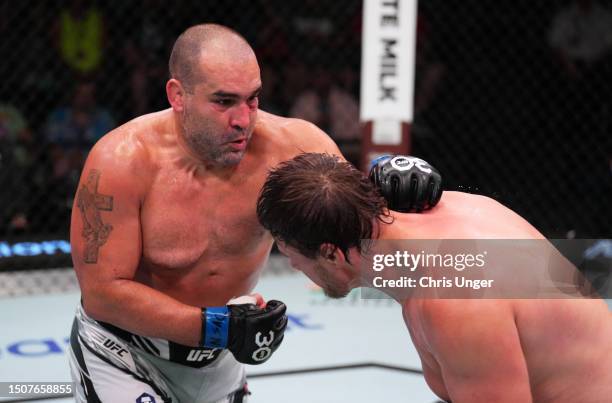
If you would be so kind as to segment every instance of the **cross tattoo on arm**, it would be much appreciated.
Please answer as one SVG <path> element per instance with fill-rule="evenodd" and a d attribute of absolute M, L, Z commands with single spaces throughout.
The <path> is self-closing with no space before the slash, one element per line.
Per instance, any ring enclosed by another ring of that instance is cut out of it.
<path fill-rule="evenodd" d="M 86 183 L 78 190 L 77 205 L 80 211 L 83 222 L 83 228 L 82 235 L 86 240 L 85 257 L 85 263 L 97 263 L 99 249 L 107 240 L 113 228 L 111 224 L 105 224 L 102 220 L 101 211 L 112 211 L 113 207 L 113 197 L 109 195 L 105 195 L 98 193 L 98 185 L 100 174 L 99 170 L 92 169 L 89 173 Z"/>

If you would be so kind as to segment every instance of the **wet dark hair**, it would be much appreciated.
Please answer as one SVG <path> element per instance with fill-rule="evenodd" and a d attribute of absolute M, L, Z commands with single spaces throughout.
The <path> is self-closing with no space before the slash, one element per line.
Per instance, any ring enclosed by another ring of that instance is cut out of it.
<path fill-rule="evenodd" d="M 377 222 L 390 222 L 391 218 L 386 207 L 386 203 L 366 176 L 349 163 L 341 160 L 337 156 L 317 153 L 303 153 L 288 161 L 282 163 L 270 172 L 258 198 L 257 207 L 257 215 L 260 222 L 275 238 L 298 250 L 304 256 L 314 258 L 319 255 L 321 245 L 327 243 L 332 244 L 347 256 L 348 250 L 354 246 L 361 252 L 361 240 L 376 237 Z"/>

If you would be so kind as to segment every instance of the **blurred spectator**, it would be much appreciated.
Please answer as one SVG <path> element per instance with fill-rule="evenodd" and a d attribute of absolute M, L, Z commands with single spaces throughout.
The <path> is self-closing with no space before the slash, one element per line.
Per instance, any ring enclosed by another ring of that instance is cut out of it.
<path fill-rule="evenodd" d="M 56 18 L 53 29 L 57 48 L 62 61 L 74 73 L 78 76 L 90 76 L 98 72 L 102 65 L 104 52 L 106 31 L 105 20 L 100 10 L 91 2 L 84 0 L 70 0 L 67 5 L 62 8 Z"/>
<path fill-rule="evenodd" d="M 91 146 L 102 136 L 114 128 L 115 122 L 110 113 L 106 108 L 98 106 L 96 100 L 96 87 L 94 83 L 89 81 L 80 81 L 75 86 L 70 105 L 57 108 L 51 112 L 46 123 L 45 134 L 46 141 L 50 146 L 54 180 L 59 181 L 68 186 L 74 186 L 77 182 L 80 171 Z M 68 194 L 72 194 L 73 189 L 69 188 Z"/>
<path fill-rule="evenodd" d="M 359 117 L 359 105 L 351 90 L 357 74 L 347 67 L 341 70 L 342 74 L 338 76 L 344 78 L 335 80 L 329 68 L 318 67 L 310 75 L 311 87 L 305 90 L 297 96 L 290 110 L 290 116 L 307 120 L 315 124 L 328 133 L 336 141 L 346 158 L 353 163 L 359 160 L 359 142 L 361 135 Z"/>
<path fill-rule="evenodd" d="M 165 91 L 165 82 L 168 78 L 167 63 L 172 36 L 168 29 L 168 6 L 163 0 L 146 0 L 142 3 L 137 3 L 137 9 L 131 11 L 138 16 L 129 27 L 123 50 L 124 60 L 129 70 L 130 83 L 130 93 L 129 118 L 166 108 L 168 106 Z M 145 12 L 141 12 L 144 7 Z"/>
<path fill-rule="evenodd" d="M 32 197 L 36 193 L 36 189 L 42 185 L 43 179 L 40 171 L 36 172 L 37 164 L 36 144 L 34 143 L 31 131 L 22 113 L 12 105 L 6 104 L 0 104 L 0 182 L 5 189 L 10 189 L 10 191 L 3 191 L 0 198 L 1 226 L 2 233 L 19 233 L 29 230 L 31 226 L 31 218 L 30 213 Z"/>
<path fill-rule="evenodd" d="M 4 162 L 7 158 L 19 166 L 25 166 L 33 164 L 32 157 L 29 153 L 29 149 L 32 144 L 32 134 L 24 117 L 18 109 L 11 105 L 7 104 L 0 104 L 0 142 L 3 146 L 2 158 Z"/>
<path fill-rule="evenodd" d="M 575 0 L 567 6 L 559 10 L 555 16 L 549 30 L 549 42 L 552 48 L 556 50 L 563 66 L 567 74 L 573 77 L 579 77 L 590 72 L 589 70 L 598 68 L 599 63 L 607 61 L 612 49 L 612 13 L 597 2 L 590 0 Z"/>
<path fill-rule="evenodd" d="M 548 37 L 549 44 L 555 53 L 561 69 L 561 85 L 559 97 L 562 101 L 560 108 L 567 109 L 560 116 L 564 122 L 569 118 L 570 133 L 577 132 L 584 126 L 590 131 L 599 131 L 603 119 L 609 119 L 607 110 L 610 106 L 610 93 L 608 86 L 612 76 L 612 12 L 593 0 L 575 0 L 556 13 L 549 28 Z"/>
<path fill-rule="evenodd" d="M 612 12 L 595 0 L 573 0 L 570 4 L 558 10 L 554 16 L 548 32 L 548 40 L 557 57 L 561 72 L 558 78 L 560 84 L 555 88 L 554 123 L 558 131 L 556 153 L 567 163 L 559 167 L 559 171 L 568 182 L 576 184 L 569 192 L 581 194 L 586 192 L 592 195 L 591 207 L 592 211 L 599 211 L 602 216 L 601 224 L 607 222 L 605 217 L 610 218 L 610 179 L 607 171 L 611 141 L 609 130 L 612 104 L 609 84 L 612 79 Z M 584 210 L 577 209 L 568 214 L 571 228 L 579 230 L 587 219 Z M 593 228 L 601 227 L 597 232 L 606 232 L 600 224 Z"/>

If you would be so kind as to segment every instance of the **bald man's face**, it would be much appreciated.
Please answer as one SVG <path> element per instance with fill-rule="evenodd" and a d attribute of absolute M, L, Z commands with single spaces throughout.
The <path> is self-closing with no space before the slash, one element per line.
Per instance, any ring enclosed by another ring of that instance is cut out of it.
<path fill-rule="evenodd" d="M 191 93 L 186 94 L 185 105 L 182 121 L 186 141 L 192 151 L 204 160 L 222 166 L 232 166 L 238 164 L 246 152 L 256 122 L 258 106 L 258 98 L 261 87 L 260 71 L 255 55 L 251 52 L 236 52 L 215 48 L 202 53 L 200 62 L 198 76 L 202 78 L 194 85 Z"/>

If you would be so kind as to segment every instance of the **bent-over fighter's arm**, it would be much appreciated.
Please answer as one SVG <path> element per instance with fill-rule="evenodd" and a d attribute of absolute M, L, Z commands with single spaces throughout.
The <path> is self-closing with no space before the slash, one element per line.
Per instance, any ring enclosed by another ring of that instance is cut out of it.
<path fill-rule="evenodd" d="M 430 302 L 430 307 L 425 314 L 427 326 L 426 332 L 434 356 L 440 365 L 443 381 L 452 403 L 481 403 L 494 402 L 499 403 L 532 402 L 528 370 L 510 305 L 499 301 L 489 300 L 442 300 Z"/>
<path fill-rule="evenodd" d="M 140 210 L 146 186 L 147 174 L 145 151 L 118 136 L 107 136 L 94 147 L 84 167 L 73 206 L 71 225 L 71 241 L 73 262 L 80 284 L 85 311 L 94 319 L 106 322 L 143 336 L 165 338 L 185 345 L 198 346 L 201 329 L 200 309 L 180 302 L 134 280 L 141 256 L 142 242 L 140 219 Z"/>

